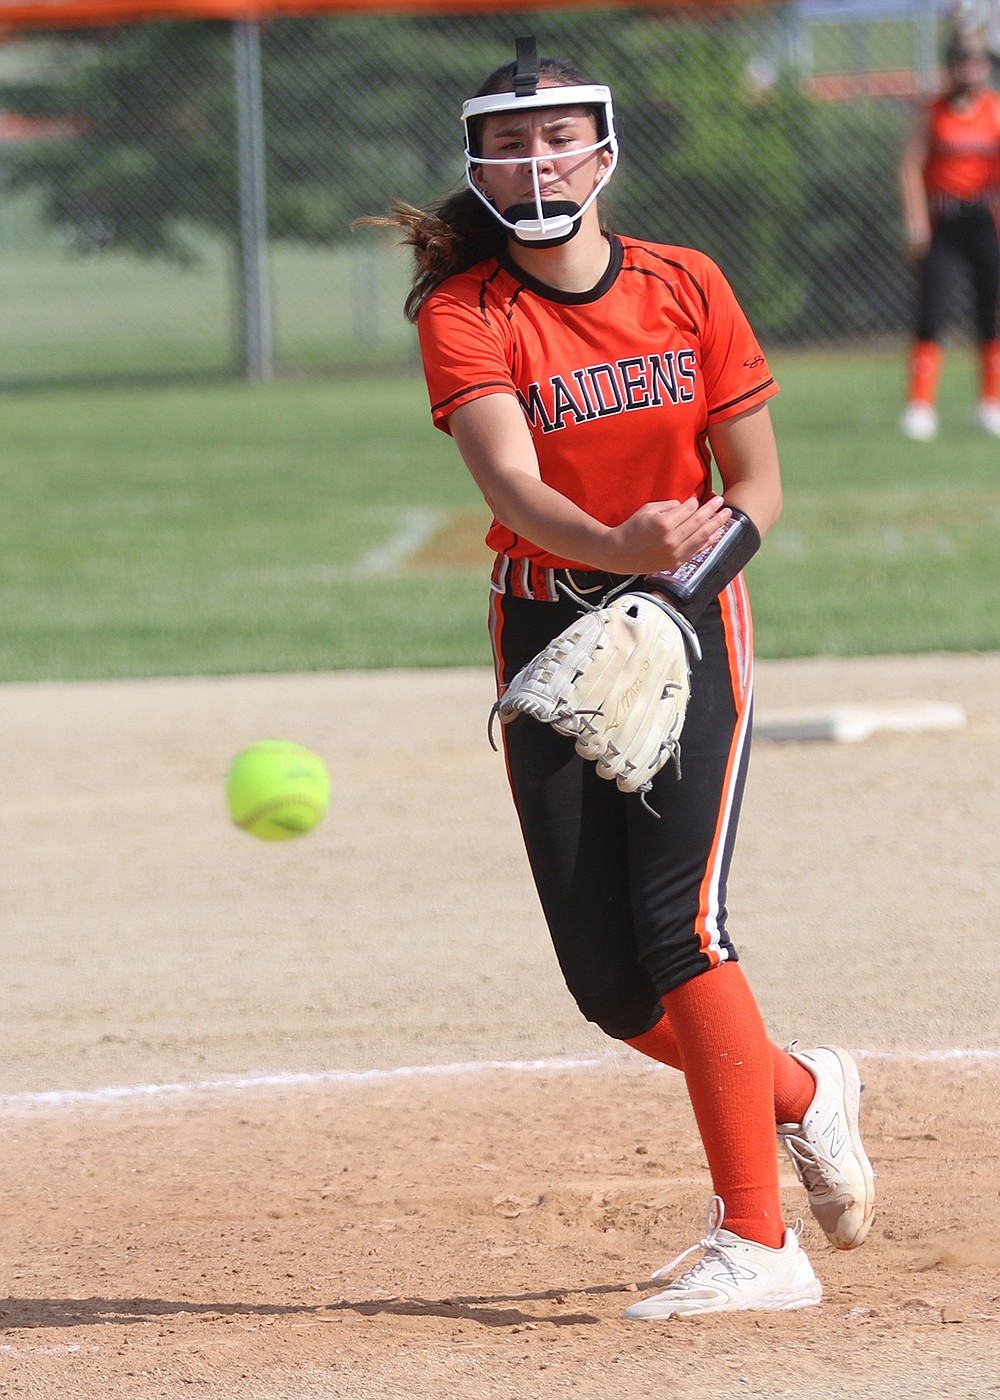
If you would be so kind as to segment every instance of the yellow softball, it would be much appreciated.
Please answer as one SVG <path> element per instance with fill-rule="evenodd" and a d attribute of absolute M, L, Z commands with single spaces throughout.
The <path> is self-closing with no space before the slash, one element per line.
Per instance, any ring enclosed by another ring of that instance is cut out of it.
<path fill-rule="evenodd" d="M 262 840 L 285 841 L 309 832 L 324 818 L 330 798 L 330 779 L 325 763 L 318 754 L 294 742 L 278 740 L 261 740 L 242 750 L 233 760 L 226 779 L 226 798 L 231 818 L 237 826 Z"/>

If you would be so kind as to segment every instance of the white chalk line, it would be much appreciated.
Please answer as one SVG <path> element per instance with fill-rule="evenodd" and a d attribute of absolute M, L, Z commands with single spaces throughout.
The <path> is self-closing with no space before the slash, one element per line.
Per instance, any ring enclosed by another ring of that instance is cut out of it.
<path fill-rule="evenodd" d="M 385 542 L 354 562 L 341 564 L 314 563 L 297 566 L 278 566 L 267 571 L 267 577 L 278 582 L 286 582 L 291 579 L 300 582 L 323 584 L 395 575 L 405 566 L 409 558 L 431 539 L 449 519 L 450 511 L 431 509 L 413 509 L 402 513 L 395 531 Z"/>
<path fill-rule="evenodd" d="M 0 1113 L 32 1109 L 104 1104 L 142 1099 L 152 1100 L 220 1093 L 234 1093 L 272 1088 L 309 1087 L 324 1084 L 384 1083 L 407 1078 L 454 1077 L 492 1072 L 567 1072 L 611 1066 L 619 1056 L 611 1054 L 602 1057 L 581 1059 L 561 1058 L 504 1061 L 494 1060 L 380 1068 L 356 1071 L 342 1070 L 279 1073 L 198 1081 L 112 1086 L 80 1090 L 49 1090 L 0 1095 Z M 981 1063 L 1000 1062 L 1000 1047 L 992 1048 L 956 1048 L 927 1051 L 851 1051 L 857 1058 L 919 1064 L 956 1062 Z"/>
<path fill-rule="evenodd" d="M 539 1059 L 526 1061 L 484 1061 L 423 1065 L 357 1071 L 339 1070 L 282 1073 L 199 1081 L 123 1086 L 110 1086 L 89 1090 L 56 1090 L 0 1095 L 0 1111 L 24 1108 L 104 1103 L 140 1098 L 149 1099 L 273 1088 L 301 1087 L 330 1083 L 350 1084 L 418 1077 L 453 1076 L 482 1073 L 493 1070 L 520 1071 L 571 1070 L 598 1066 L 602 1060 Z"/>
<path fill-rule="evenodd" d="M 380 547 L 368 553 L 355 568 L 360 575 L 394 573 L 407 558 L 432 538 L 447 517 L 447 513 L 439 510 L 416 509 L 406 512 L 396 533 Z"/>

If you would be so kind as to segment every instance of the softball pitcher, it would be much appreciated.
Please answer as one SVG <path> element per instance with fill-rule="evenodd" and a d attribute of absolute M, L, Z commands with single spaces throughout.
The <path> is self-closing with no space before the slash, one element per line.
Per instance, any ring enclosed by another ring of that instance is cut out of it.
<path fill-rule="evenodd" d="M 619 152 L 611 92 L 562 61 L 538 59 L 534 40 L 517 40 L 517 60 L 496 69 L 463 108 L 468 186 L 426 209 L 395 203 L 392 218 L 415 250 L 416 276 L 406 309 L 418 327 L 434 423 L 451 436 L 494 515 L 487 539 L 494 553 L 489 621 L 500 695 L 524 665 L 588 609 L 710 552 L 736 517 L 760 540 L 782 507 L 779 465 L 767 404 L 776 389 L 768 364 L 722 272 L 701 252 L 618 236 L 602 227 L 596 200 L 615 170 Z M 746 588 L 737 563 L 691 614 L 697 636 L 679 766 L 666 764 L 651 781 L 647 804 L 605 780 L 565 734 L 524 714 L 502 726 L 508 772 L 527 855 L 563 975 L 583 1014 L 607 1034 L 684 1074 L 715 1188 L 698 1263 L 625 1313 L 632 1320 L 736 1309 L 799 1309 L 819 1302 L 822 1289 L 794 1228 L 785 1228 L 779 1195 L 777 1139 L 784 1142 L 817 1219 L 834 1246 L 849 1250 L 866 1239 L 873 1213 L 873 1175 L 858 1132 L 860 1082 L 853 1060 L 836 1047 L 786 1051 L 771 1044 L 727 929 L 726 889 L 749 753 L 752 692 L 752 624 Z"/>

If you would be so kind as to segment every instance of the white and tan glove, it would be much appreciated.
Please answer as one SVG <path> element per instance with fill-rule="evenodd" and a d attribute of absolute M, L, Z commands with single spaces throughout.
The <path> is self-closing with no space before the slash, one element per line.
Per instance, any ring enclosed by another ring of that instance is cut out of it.
<path fill-rule="evenodd" d="M 549 724 L 560 733 L 575 738 L 577 753 L 596 763 L 600 777 L 615 781 L 622 792 L 646 794 L 655 775 L 672 758 L 680 771 L 680 739 L 690 692 L 689 654 L 700 660 L 700 646 L 692 625 L 661 596 L 631 591 L 588 613 L 563 631 L 514 677 L 494 709 L 505 724 L 523 714 Z"/>

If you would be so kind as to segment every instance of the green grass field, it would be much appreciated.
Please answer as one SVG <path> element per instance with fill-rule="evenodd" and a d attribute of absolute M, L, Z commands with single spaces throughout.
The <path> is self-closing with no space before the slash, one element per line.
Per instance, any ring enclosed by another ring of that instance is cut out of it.
<path fill-rule="evenodd" d="M 417 374 L 319 382 L 25 393 L 0 398 L 7 485 L 2 517 L 0 681 L 487 664 L 485 508 L 450 442 L 430 427 L 422 379 Z M 786 511 L 749 571 L 760 656 L 1000 649 L 1000 613 L 995 604 L 1000 556 L 1000 445 L 971 427 L 973 368 L 970 353 L 956 350 L 948 358 L 942 398 L 942 435 L 935 444 L 906 444 L 895 431 L 903 373 L 901 354 L 797 355 L 775 362 L 783 392 L 773 403 L 785 474 Z"/>

